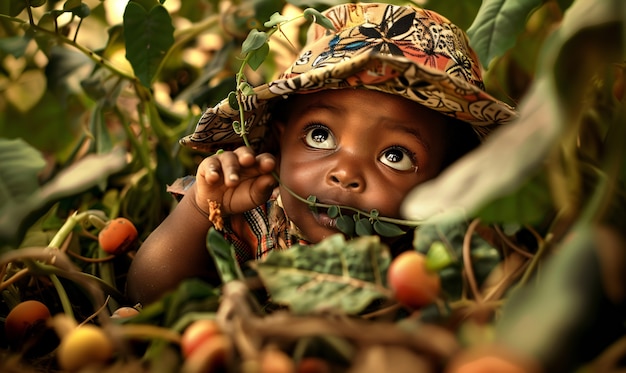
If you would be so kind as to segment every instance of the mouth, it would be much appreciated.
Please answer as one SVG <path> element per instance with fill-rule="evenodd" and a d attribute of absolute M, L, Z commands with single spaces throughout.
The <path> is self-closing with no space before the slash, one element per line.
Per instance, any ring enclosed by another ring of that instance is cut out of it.
<path fill-rule="evenodd" d="M 337 218 L 340 216 L 336 214 L 336 212 L 329 215 L 329 207 L 314 206 L 311 211 L 314 217 L 318 224 L 326 228 L 338 231 L 340 230 L 337 227 Z M 318 205 L 319 204 L 327 206 L 343 206 L 346 205 L 335 201 L 318 201 Z M 353 215 L 348 211 L 342 211 L 342 215 Z"/>
<path fill-rule="evenodd" d="M 333 230 L 337 230 L 336 225 L 337 218 L 332 218 L 328 215 L 327 210 L 328 209 L 324 209 L 318 208 L 317 212 L 313 212 L 313 215 L 318 224 L 322 226 Z"/>

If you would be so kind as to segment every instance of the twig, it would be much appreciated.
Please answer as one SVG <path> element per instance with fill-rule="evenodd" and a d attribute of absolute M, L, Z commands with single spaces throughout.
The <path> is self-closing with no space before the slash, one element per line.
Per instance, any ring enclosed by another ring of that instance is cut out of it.
<path fill-rule="evenodd" d="M 8 279 L 8 280 L 0 282 L 0 291 L 1 291 L 5 289 L 22 278 L 29 273 L 29 272 L 28 268 L 23 268 Z M 0 280 L 2 279 L 0 276 Z"/>
<path fill-rule="evenodd" d="M 525 257 L 532 259 L 533 255 L 533 254 L 521 248 L 511 241 L 507 235 L 501 230 L 501 228 L 496 225 L 497 226 L 494 226 L 496 232 L 504 242 L 505 244 L 516 252 Z"/>
<path fill-rule="evenodd" d="M 468 227 L 464 237 L 462 250 L 463 258 L 464 272 L 471 290 L 474 297 L 478 303 L 482 303 L 483 300 L 477 285 L 472 265 L 471 254 L 471 241 L 472 235 L 481 219 L 477 218 L 472 221 Z"/>

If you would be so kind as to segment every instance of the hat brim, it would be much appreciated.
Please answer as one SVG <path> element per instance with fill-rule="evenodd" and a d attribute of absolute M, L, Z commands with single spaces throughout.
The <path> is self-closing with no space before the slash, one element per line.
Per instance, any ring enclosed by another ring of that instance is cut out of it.
<path fill-rule="evenodd" d="M 281 78 L 255 88 L 253 94 L 245 97 L 242 104 L 246 126 L 246 134 L 251 143 L 263 142 L 271 123 L 268 102 L 294 94 L 304 94 L 330 89 L 356 88 L 361 87 L 401 96 L 448 116 L 470 123 L 481 140 L 497 126 L 514 120 L 518 115 L 512 107 L 490 95 L 479 87 L 470 83 L 462 77 L 454 75 L 454 71 L 442 71 L 400 56 L 368 53 L 356 56 L 350 59 L 311 70 L 292 76 Z M 233 122 L 239 120 L 241 112 L 231 107 L 227 98 L 214 107 L 207 109 L 199 121 L 193 134 L 186 136 L 180 140 L 181 145 L 205 152 L 213 152 L 219 149 L 233 148 L 244 143 L 241 136 L 233 127 Z"/>

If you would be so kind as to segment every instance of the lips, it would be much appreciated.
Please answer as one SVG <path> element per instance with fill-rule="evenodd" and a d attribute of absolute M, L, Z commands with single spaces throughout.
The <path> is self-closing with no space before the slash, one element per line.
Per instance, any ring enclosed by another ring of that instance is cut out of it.
<path fill-rule="evenodd" d="M 319 209 L 317 213 L 313 212 L 315 219 L 321 226 L 331 229 L 336 229 L 336 218 L 332 218 L 325 212 L 320 212 Z"/>

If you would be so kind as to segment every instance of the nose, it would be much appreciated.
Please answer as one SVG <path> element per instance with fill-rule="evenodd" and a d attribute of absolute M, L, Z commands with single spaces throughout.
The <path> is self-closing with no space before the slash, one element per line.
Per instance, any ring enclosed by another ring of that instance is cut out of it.
<path fill-rule="evenodd" d="M 365 189 L 366 183 L 360 169 L 357 165 L 341 164 L 329 171 L 327 178 L 328 182 L 332 185 L 351 192 L 361 192 Z"/>

